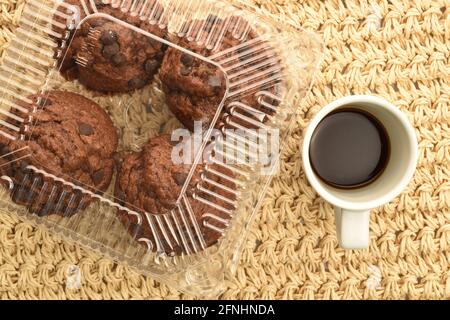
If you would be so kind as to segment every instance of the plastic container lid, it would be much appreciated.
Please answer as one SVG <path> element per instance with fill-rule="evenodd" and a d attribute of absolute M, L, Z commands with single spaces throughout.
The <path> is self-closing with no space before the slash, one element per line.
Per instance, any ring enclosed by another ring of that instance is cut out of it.
<path fill-rule="evenodd" d="M 224 276 L 235 268 L 247 230 L 278 165 L 278 156 L 295 118 L 298 105 L 309 90 L 323 50 L 317 36 L 223 1 L 168 1 L 28 0 L 14 38 L 5 53 L 0 70 L 0 170 L 2 184 L 0 195 L 4 210 L 18 214 L 80 244 L 133 267 L 183 291 L 203 296 L 219 293 L 223 288 Z"/>

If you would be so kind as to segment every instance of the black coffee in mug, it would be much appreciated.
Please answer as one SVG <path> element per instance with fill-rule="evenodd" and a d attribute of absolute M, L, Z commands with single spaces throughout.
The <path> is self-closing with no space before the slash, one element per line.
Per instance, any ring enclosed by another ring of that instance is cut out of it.
<path fill-rule="evenodd" d="M 310 147 L 310 161 L 315 174 L 323 181 L 330 186 L 343 189 L 351 189 L 363 187 L 372 183 L 382 174 L 388 163 L 390 155 L 390 141 L 386 130 L 379 120 L 369 113 L 357 108 L 346 107 L 336 110 L 325 117 L 317 127 L 312 137 Z"/>

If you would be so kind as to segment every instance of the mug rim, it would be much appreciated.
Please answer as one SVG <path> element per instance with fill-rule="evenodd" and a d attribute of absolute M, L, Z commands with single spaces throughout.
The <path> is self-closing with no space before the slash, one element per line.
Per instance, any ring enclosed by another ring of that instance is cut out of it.
<path fill-rule="evenodd" d="M 399 195 L 407 186 L 413 177 L 417 167 L 418 157 L 418 143 L 414 128 L 404 113 L 393 104 L 386 100 L 377 96 L 365 95 L 353 95 L 343 97 L 333 101 L 321 109 L 313 118 L 305 131 L 302 149 L 302 158 L 303 166 L 307 179 L 320 196 L 328 202 L 340 208 L 353 211 L 369 210 L 378 207 L 391 201 Z M 381 107 L 391 112 L 406 130 L 410 144 L 413 148 L 405 175 L 394 187 L 381 197 L 360 203 L 356 203 L 341 199 L 325 189 L 313 170 L 310 162 L 309 149 L 312 137 L 315 130 L 322 120 L 330 113 L 336 109 L 343 106 L 358 103 L 367 103 Z"/>

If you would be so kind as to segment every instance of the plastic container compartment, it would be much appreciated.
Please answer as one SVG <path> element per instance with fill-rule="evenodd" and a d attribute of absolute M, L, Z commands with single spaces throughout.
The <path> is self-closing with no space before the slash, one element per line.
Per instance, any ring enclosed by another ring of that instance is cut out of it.
<path fill-rule="evenodd" d="M 118 200 L 114 195 L 114 178 L 107 192 L 96 192 L 64 175 L 58 176 L 47 171 L 45 163 L 24 168 L 27 172 L 20 177 L 28 182 L 19 182 L 8 175 L 6 168 L 35 155 L 11 152 L 2 148 L 0 152 L 1 196 L 2 210 L 20 215 L 68 239 L 101 253 L 185 292 L 201 296 L 215 296 L 224 289 L 224 280 L 236 268 L 245 236 L 272 176 L 278 168 L 278 156 L 291 127 L 301 100 L 309 90 L 323 51 L 322 45 L 317 35 L 300 30 L 272 18 L 261 16 L 249 9 L 237 7 L 225 1 L 151 0 L 80 0 L 79 6 L 56 0 L 28 0 L 20 24 L 10 45 L 5 52 L 0 70 L 0 134 L 11 141 L 31 139 L 33 113 L 39 112 L 47 93 L 52 90 L 64 90 L 80 94 L 94 101 L 107 111 L 117 130 L 119 138 L 118 155 L 139 151 L 149 138 L 183 127 L 168 107 L 164 87 L 157 71 L 154 78 L 138 89 L 124 93 L 105 94 L 88 88 L 76 79 L 69 80 L 61 75 L 60 69 L 74 43 L 73 38 L 92 19 L 103 19 L 122 29 L 130 29 L 134 37 L 162 43 L 163 53 L 180 51 L 190 56 L 197 64 L 218 74 L 215 83 L 195 84 L 201 86 L 218 85 L 217 78 L 226 83 L 219 96 L 207 100 L 215 112 L 200 128 L 203 134 L 190 167 L 189 175 L 171 211 L 149 212 Z M 75 194 L 93 198 L 89 205 L 75 214 L 42 216 L 13 201 L 13 194 L 19 192 L 26 194 L 31 187 L 52 199 L 49 205 L 65 206 L 76 201 Z M 119 218 L 118 211 L 132 216 L 136 224 L 145 226 L 153 235 L 138 239 Z M 76 56 L 76 64 L 89 69 L 89 48 Z M 129 22 L 136 18 L 158 29 L 157 34 L 144 30 Z M 20 108 L 21 102 L 29 103 L 29 95 L 38 94 L 43 97 L 30 109 Z M 191 180 L 197 169 L 202 172 L 193 189 Z M 90 26 L 86 37 L 96 38 L 95 27 Z M 219 238 L 212 246 L 207 237 Z M 193 212 L 201 206 L 203 212 Z"/>

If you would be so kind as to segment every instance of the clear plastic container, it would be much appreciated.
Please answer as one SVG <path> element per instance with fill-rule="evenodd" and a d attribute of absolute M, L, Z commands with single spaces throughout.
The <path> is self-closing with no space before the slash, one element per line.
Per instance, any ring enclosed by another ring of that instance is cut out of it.
<path fill-rule="evenodd" d="M 2 144 L 32 143 L 35 114 L 41 112 L 49 93 L 55 90 L 69 91 L 93 100 L 107 112 L 117 131 L 119 141 L 115 156 L 121 159 L 128 154 L 141 152 L 148 140 L 162 134 L 185 135 L 195 132 L 187 141 L 196 141 L 188 169 L 179 189 L 173 189 L 175 202 L 164 210 L 150 212 L 117 196 L 118 165 L 107 190 L 98 191 L 94 186 L 79 183 L 67 172 L 59 175 L 48 169 L 46 161 L 29 151 L 0 147 L 1 198 L 2 210 L 19 215 L 66 238 L 135 268 L 182 291 L 199 296 L 215 296 L 224 289 L 224 279 L 235 271 L 246 234 L 272 177 L 277 171 L 279 154 L 294 122 L 299 104 L 310 88 L 324 50 L 318 36 L 295 28 L 273 17 L 263 17 L 247 8 L 240 8 L 225 1 L 197 0 L 102 0 L 65 0 L 28 0 L 14 38 L 5 53 L 0 70 L 0 132 Z M 43 197 L 45 204 L 61 214 L 42 214 L 42 208 L 33 210 L 37 195 Z M 154 162 L 157 172 L 167 164 L 156 157 Z M 111 59 L 118 68 L 114 69 L 102 59 Z M 109 39 L 103 38 L 105 30 L 115 32 Z M 134 72 L 141 77 L 137 80 L 126 78 Z M 133 63 L 141 65 L 143 69 L 133 69 Z M 37 101 L 30 99 L 30 95 L 38 95 Z M 199 125 L 192 120 L 204 120 Z M 18 197 L 27 201 L 12 201 Z M 120 41 L 120 49 L 113 41 Z"/>

